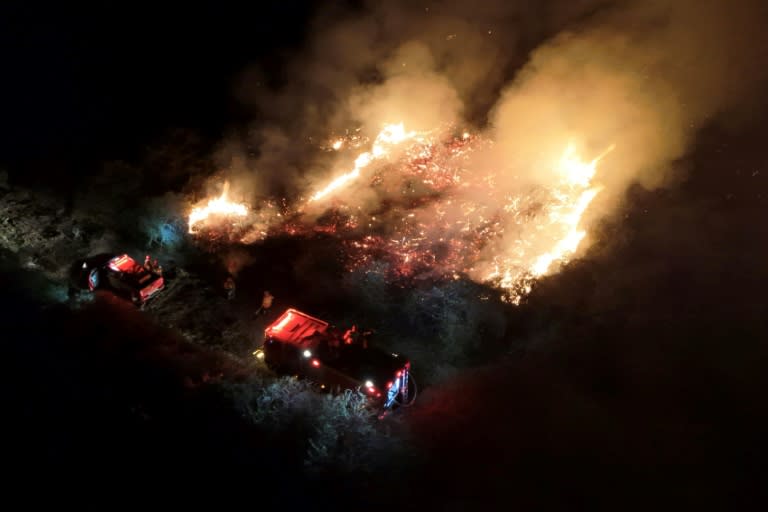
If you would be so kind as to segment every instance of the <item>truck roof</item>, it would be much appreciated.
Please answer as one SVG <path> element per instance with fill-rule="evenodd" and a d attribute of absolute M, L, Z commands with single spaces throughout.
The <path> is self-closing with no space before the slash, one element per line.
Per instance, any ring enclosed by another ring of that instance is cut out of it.
<path fill-rule="evenodd" d="M 137 272 L 137 267 L 141 268 L 130 256 L 126 254 L 121 254 L 123 255 L 116 256 L 109 261 L 108 265 L 110 269 L 117 272 L 121 272 L 132 273 Z"/>
<path fill-rule="evenodd" d="M 162 280 L 162 276 L 148 271 L 127 254 L 112 257 L 106 266 L 113 272 L 118 273 L 120 280 L 125 283 L 138 289 L 144 289 L 159 280 Z"/>
<path fill-rule="evenodd" d="M 265 331 L 266 335 L 285 343 L 290 343 L 298 345 L 305 339 L 315 334 L 323 334 L 327 331 L 329 324 L 326 322 L 291 308 L 285 311 L 277 320 L 267 327 Z"/>

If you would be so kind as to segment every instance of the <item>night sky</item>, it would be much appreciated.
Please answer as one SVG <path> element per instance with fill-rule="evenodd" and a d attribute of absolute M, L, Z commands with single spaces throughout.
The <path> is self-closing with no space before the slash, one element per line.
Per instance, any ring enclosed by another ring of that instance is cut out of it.
<path fill-rule="evenodd" d="M 11 384 L 5 387 L 12 435 L 7 461 L 31 471 L 77 463 L 90 470 L 152 467 L 154 471 L 202 470 L 225 475 L 242 467 L 253 478 L 243 494 L 257 496 L 257 488 L 269 489 L 289 508 L 314 505 L 410 506 L 428 510 L 468 510 L 477 505 L 492 510 L 637 509 L 698 506 L 750 510 L 766 499 L 768 407 L 764 394 L 768 386 L 768 175 L 766 87 L 762 83 L 751 88 L 749 99 L 734 115 L 721 115 L 731 104 L 682 111 L 698 124 L 686 136 L 686 149 L 663 161 L 674 177 L 660 186 L 627 185 L 620 206 L 596 225 L 592 248 L 562 271 L 542 280 L 522 307 L 510 309 L 504 349 L 489 348 L 449 380 L 427 391 L 410 419 L 415 458 L 403 459 L 401 483 L 292 480 L 279 448 L 251 438 L 247 425 L 214 395 L 190 397 L 179 382 L 187 367 L 228 366 L 217 355 L 190 346 L 172 329 L 143 323 L 140 312 L 118 305 L 75 314 L 60 308 L 43 308 L 35 290 L 37 278 L 3 249 L 1 262 L 3 345 Z M 8 171 L 10 183 L 69 197 L 98 173 L 105 161 L 124 160 L 140 168 L 153 148 L 189 140 L 211 169 L 224 140 L 276 114 L 261 103 L 244 101 L 243 85 L 289 91 L 279 99 L 297 97 L 314 83 L 288 64 L 304 54 L 326 8 L 321 2 L 286 0 L 278 2 L 178 4 L 102 3 L 80 8 L 51 2 L 4 3 L 0 10 L 0 169 Z M 498 72 L 511 79 L 531 49 L 572 21 L 577 26 L 603 7 L 574 16 L 559 1 L 549 10 L 516 1 L 515 24 L 529 19 L 530 30 L 515 41 L 515 53 Z M 166 410 L 152 429 L 134 424 L 121 405 L 142 402 Z M 469 91 L 497 95 L 505 80 L 497 83 Z M 175 177 L 157 186 L 178 191 L 184 181 Z M 354 15 L 362 2 L 346 2 L 338 12 Z M 741 76 L 733 75 L 726 90 L 739 95 Z M 317 495 L 296 492 L 295 481 Z M 246 74 L 259 68 L 259 85 Z M 490 102 L 478 97 L 479 109 Z"/>
<path fill-rule="evenodd" d="M 80 8 L 45 2 L 11 2 L 3 6 L 0 21 L 3 75 L 2 94 L 4 124 L 2 142 L 2 161 L 13 170 L 32 169 L 25 179 L 50 178 L 67 182 L 63 176 L 86 174 L 102 161 L 112 159 L 137 160 L 146 146 L 158 142 L 174 128 L 197 132 L 213 141 L 234 124 L 248 118 L 236 104 L 233 92 L 237 77 L 248 65 L 260 62 L 280 76 L 282 55 L 301 43 L 312 8 L 311 2 L 266 2 L 248 7 L 213 3 L 179 6 L 134 3 L 117 8 L 111 2 Z"/>

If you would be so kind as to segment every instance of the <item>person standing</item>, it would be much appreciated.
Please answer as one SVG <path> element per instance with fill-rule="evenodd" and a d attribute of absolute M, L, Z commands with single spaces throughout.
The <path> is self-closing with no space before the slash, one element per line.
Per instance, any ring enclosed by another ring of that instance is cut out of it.
<path fill-rule="evenodd" d="M 224 282 L 223 286 L 228 300 L 234 300 L 236 291 L 236 286 L 234 278 L 230 274 Z"/>
<path fill-rule="evenodd" d="M 351 345 L 357 342 L 358 338 L 358 333 L 356 325 L 352 325 L 352 327 L 345 332 L 343 336 L 344 343 L 347 345 Z"/>
<path fill-rule="evenodd" d="M 273 303 L 274 297 L 269 291 L 264 291 L 261 305 L 254 314 L 254 317 L 267 314 L 271 307 Z"/>

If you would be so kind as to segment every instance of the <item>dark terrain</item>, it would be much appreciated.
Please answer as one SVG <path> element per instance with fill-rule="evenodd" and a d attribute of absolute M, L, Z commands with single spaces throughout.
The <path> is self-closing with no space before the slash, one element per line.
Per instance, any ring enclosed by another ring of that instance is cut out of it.
<path fill-rule="evenodd" d="M 412 432 L 406 466 L 417 469 L 403 492 L 409 499 L 466 503 L 477 498 L 491 506 L 511 494 L 519 506 L 594 504 L 639 508 L 661 499 L 684 503 L 745 505 L 763 497 L 768 416 L 762 395 L 768 384 L 765 287 L 768 233 L 763 222 L 768 165 L 759 140 L 714 129 L 701 136 L 701 145 L 689 163 L 690 179 L 672 191 L 631 190 L 623 214 L 606 222 L 599 233 L 600 243 L 557 275 L 541 281 L 523 306 L 509 310 L 502 349 L 487 346 L 478 369 L 457 369 L 454 377 L 429 386 L 404 418 Z M 251 264 L 242 269 L 243 293 L 232 303 L 225 302 L 214 282 L 188 275 L 170 283 L 167 297 L 143 313 L 106 293 L 76 312 L 42 296 L 51 285 L 39 270 L 23 269 L 15 254 L 4 253 L 4 345 L 11 376 L 9 422 L 16 432 L 15 459 L 20 464 L 70 464 L 74 458 L 93 468 L 148 464 L 155 468 L 222 467 L 248 466 L 254 474 L 269 475 L 270 460 L 291 473 L 300 469 L 301 448 L 260 443 L 256 428 L 241 419 L 209 379 L 236 382 L 255 371 L 248 354 L 266 320 L 254 321 L 249 315 L 264 287 L 280 298 L 274 309 L 294 305 L 341 319 L 362 316 L 392 336 L 413 329 L 403 311 L 391 305 L 375 318 L 377 309 L 352 301 L 325 257 L 308 266 L 303 246 L 318 256 L 331 250 L 326 242 L 289 240 L 259 247 Z M 763 133 L 759 123 L 745 133 Z M 416 372 L 429 373 L 428 360 Z M 189 295 L 174 295 L 183 284 Z"/>

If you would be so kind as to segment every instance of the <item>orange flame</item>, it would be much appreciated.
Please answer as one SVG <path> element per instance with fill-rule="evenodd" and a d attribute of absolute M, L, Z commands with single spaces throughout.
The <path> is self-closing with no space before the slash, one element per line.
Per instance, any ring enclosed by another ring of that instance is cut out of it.
<path fill-rule="evenodd" d="M 546 274 L 553 262 L 563 260 L 568 255 L 574 253 L 587 233 L 578 227 L 581 217 L 591 202 L 601 189 L 598 186 L 584 191 L 579 195 L 571 211 L 565 215 L 557 215 L 556 222 L 560 222 L 567 230 L 564 236 L 555 245 L 552 250 L 539 256 L 536 260 L 531 268 L 531 273 L 536 277 Z"/>
<path fill-rule="evenodd" d="M 236 216 L 243 217 L 247 215 L 248 209 L 246 205 L 241 203 L 232 202 L 228 200 L 229 183 L 225 182 L 220 196 L 215 198 L 209 199 L 205 206 L 197 207 L 193 208 L 188 218 L 188 231 L 191 235 L 195 233 L 194 227 L 198 224 L 206 221 L 213 216 Z"/>
<path fill-rule="evenodd" d="M 366 167 L 373 161 L 381 158 L 389 154 L 391 147 L 413 138 L 419 134 L 414 131 L 406 132 L 402 122 L 397 124 L 386 124 L 375 139 L 371 150 L 360 154 L 355 161 L 353 169 L 347 173 L 339 176 L 315 193 L 309 198 L 308 202 L 315 202 L 337 191 L 358 178 L 362 169 Z M 337 149 L 334 143 L 334 149 Z"/>
<path fill-rule="evenodd" d="M 419 210 L 406 210 L 401 222 L 391 225 L 392 237 L 368 236 L 349 245 L 358 265 L 367 265 L 383 252 L 394 257 L 396 274 L 402 276 L 414 275 L 426 266 L 436 275 L 452 276 L 457 280 L 460 274 L 470 274 L 473 278 L 500 288 L 508 301 L 517 304 L 530 292 L 533 281 L 554 271 L 559 263 L 566 263 L 584 243 L 586 231 L 583 225 L 583 216 L 603 187 L 594 182 L 598 164 L 614 147 L 610 147 L 591 161 L 580 158 L 576 144 L 568 144 L 560 156 L 553 159 L 554 185 L 543 193 L 538 189 L 529 195 L 522 189 L 519 194 L 495 186 L 496 173 L 479 173 L 479 179 L 463 163 L 467 154 L 493 142 L 466 131 L 455 136 L 445 145 L 432 136 L 437 130 L 425 132 L 407 131 L 400 123 L 385 125 L 368 150 L 357 156 L 352 170 L 337 177 L 313 193 L 304 205 L 338 194 L 361 176 L 363 170 L 378 159 L 403 157 L 396 168 L 406 177 L 420 179 L 428 187 L 441 192 L 426 208 L 423 204 Z M 214 215 L 243 217 L 250 214 L 246 205 L 228 201 L 228 186 L 226 182 L 221 195 L 192 210 L 189 217 L 189 233 L 195 233 L 195 227 Z M 341 223 L 321 227 L 332 233 L 353 233 L 365 220 L 353 215 Z M 268 226 L 276 226 L 286 219 L 279 213 L 267 215 L 248 240 L 262 239 L 267 236 Z M 286 222 L 280 229 L 291 236 L 320 228 L 309 219 L 306 226 L 299 222 Z M 462 194 L 462 187 L 474 187 L 472 191 L 482 194 L 468 198 Z M 271 210 L 262 208 L 251 212 L 249 220 L 254 219 Z M 437 257 L 433 245 L 439 241 L 442 256 Z M 368 223 L 368 228 L 381 222 L 373 215 Z M 394 155 L 396 146 L 408 142 L 403 149 Z M 303 214 L 301 205 L 294 213 Z M 344 139 L 340 147 L 352 139 Z"/>
<path fill-rule="evenodd" d="M 561 186 L 552 191 L 557 201 L 549 207 L 548 223 L 536 227 L 550 233 L 560 233 L 551 249 L 528 260 L 528 268 L 522 270 L 502 257 L 495 258 L 495 267 L 487 276 L 486 280 L 497 282 L 500 287 L 509 291 L 508 301 L 519 303 L 523 295 L 530 291 L 530 284 L 525 284 L 529 279 L 540 277 L 550 272 L 553 262 L 567 262 L 568 257 L 575 253 L 587 233 L 580 225 L 584 213 L 603 187 L 592 184 L 598 163 L 614 149 L 613 145 L 597 157 L 590 161 L 583 161 L 578 156 L 574 145 L 569 143 L 560 159 L 556 171 L 561 177 Z"/>

